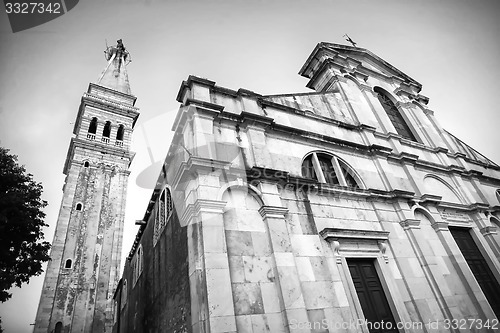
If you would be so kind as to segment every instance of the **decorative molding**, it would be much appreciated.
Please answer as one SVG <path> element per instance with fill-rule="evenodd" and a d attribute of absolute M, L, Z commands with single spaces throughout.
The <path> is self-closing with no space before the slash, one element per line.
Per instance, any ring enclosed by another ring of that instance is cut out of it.
<path fill-rule="evenodd" d="M 376 131 L 376 127 L 366 124 L 362 123 L 361 123 L 360 124 L 358 127 L 360 130 L 364 130 L 369 132 L 373 132 L 372 133 Z"/>
<path fill-rule="evenodd" d="M 444 153 L 448 153 L 450 151 L 446 148 L 442 147 L 436 147 L 435 149 L 434 147 L 434 152 L 436 153 L 440 153 L 440 152 Z"/>
<path fill-rule="evenodd" d="M 325 228 L 319 233 L 325 240 L 334 239 L 332 240 L 339 239 L 352 239 L 375 240 L 388 240 L 388 236 L 390 232 L 386 231 L 364 230 L 349 229 L 329 228 Z"/>
<path fill-rule="evenodd" d="M 399 101 L 395 104 L 398 109 L 408 109 L 416 107 L 410 102 L 405 102 Z"/>
<path fill-rule="evenodd" d="M 466 214 L 452 210 L 453 211 L 438 209 L 438 211 L 441 217 L 444 221 L 450 221 L 463 222 L 467 223 L 471 221 L 471 218 Z"/>
<path fill-rule="evenodd" d="M 458 165 L 457 165 L 449 165 L 447 168 L 448 171 L 459 173 L 464 173 L 468 171 L 463 167 Z"/>
<path fill-rule="evenodd" d="M 406 97 L 410 99 L 414 99 L 416 97 L 413 93 L 413 92 L 407 90 L 408 88 L 408 86 L 403 83 L 402 83 L 400 87 L 395 89 L 394 92 L 397 95 Z"/>
<path fill-rule="evenodd" d="M 371 86 L 361 83 L 359 85 L 360 90 L 363 91 L 372 93 L 373 92 L 373 88 Z"/>
<path fill-rule="evenodd" d="M 128 104 L 115 101 L 90 93 L 84 93 L 83 96 L 83 100 L 94 101 L 123 111 L 130 112 L 138 113 L 139 108 L 132 106 Z"/>
<path fill-rule="evenodd" d="M 483 172 L 476 170 L 469 170 L 462 175 L 470 177 L 478 178 L 483 175 Z"/>
<path fill-rule="evenodd" d="M 431 194 L 423 194 L 420 198 L 420 203 L 423 204 L 437 204 L 441 203 L 442 199 L 442 196 L 435 195 Z"/>
<path fill-rule="evenodd" d="M 419 94 L 417 94 L 416 98 L 417 102 L 418 102 L 422 104 L 427 105 L 429 102 L 429 98 L 426 96 Z M 433 111 L 426 109 L 424 110 L 428 110 L 431 114 L 435 113 Z"/>
<path fill-rule="evenodd" d="M 417 219 L 407 219 L 405 220 L 400 222 L 401 227 L 406 230 L 411 229 L 420 229 L 420 223 L 421 221 Z"/>
<path fill-rule="evenodd" d="M 288 211 L 288 209 L 286 208 L 275 206 L 262 206 L 259 210 L 260 215 L 264 218 L 284 218 L 284 216 Z"/>
<path fill-rule="evenodd" d="M 422 109 L 425 115 L 426 114 L 428 116 L 434 116 L 434 111 L 431 110 L 427 108 L 422 108 Z M 416 101 L 414 101 L 414 103 L 419 103 Z"/>
<path fill-rule="evenodd" d="M 226 202 L 224 201 L 220 201 L 204 199 L 198 199 L 195 203 L 195 214 L 203 213 L 205 212 L 214 213 L 218 213 L 222 214 L 225 206 L 226 206 Z"/>
<path fill-rule="evenodd" d="M 380 251 L 387 265 L 388 261 L 389 263 L 388 257 L 386 253 L 387 247 L 387 241 L 383 240 L 385 241 L 378 241 L 378 246 L 379 244 Z"/>
<path fill-rule="evenodd" d="M 449 225 L 448 222 L 442 221 L 438 221 L 431 224 L 431 225 L 436 232 L 441 231 L 446 231 L 450 230 L 448 228 Z"/>
<path fill-rule="evenodd" d="M 218 113 L 223 111 L 224 110 L 224 106 L 204 101 L 191 98 L 187 98 L 185 102 L 185 106 L 190 106 L 190 105 L 194 106 L 198 109 L 209 112 L 212 112 L 218 114 Z"/>
<path fill-rule="evenodd" d="M 468 206 L 467 209 L 472 212 L 478 212 L 487 211 L 490 207 L 489 205 L 484 203 L 478 202 L 474 203 L 473 203 Z"/>
<path fill-rule="evenodd" d="M 380 253 L 384 259 L 385 262 L 388 263 L 388 257 L 386 253 L 387 249 L 387 244 L 389 232 L 387 231 L 363 230 L 344 229 L 332 228 L 325 228 L 320 233 L 321 236 L 332 244 L 332 248 L 337 264 L 341 264 L 341 252 L 346 253 L 352 253 L 373 254 Z"/>
<path fill-rule="evenodd" d="M 183 187 L 179 188 L 179 184 L 186 181 L 189 177 L 193 177 L 198 171 L 211 172 L 220 171 L 224 170 L 228 171 L 230 170 L 231 162 L 221 161 L 208 158 L 199 157 L 191 155 L 185 162 L 180 163 L 176 173 L 172 182 L 172 188 L 181 190 Z"/>
<path fill-rule="evenodd" d="M 481 234 L 486 237 L 486 236 L 497 235 L 497 228 L 494 226 L 487 226 L 480 229 Z"/>
<path fill-rule="evenodd" d="M 334 256 L 336 257 L 336 260 L 337 264 L 341 264 L 341 256 L 339 251 L 340 249 L 340 243 L 338 240 L 334 240 L 330 243 L 332 244 Z"/>
<path fill-rule="evenodd" d="M 387 157 L 394 160 L 397 160 L 403 162 L 416 163 L 419 158 L 419 156 L 414 154 L 412 154 L 405 152 L 401 152 L 400 154 L 396 155 L 391 155 Z"/>
<path fill-rule="evenodd" d="M 203 199 L 199 199 L 194 203 L 190 204 L 186 206 L 180 219 L 181 226 L 185 227 L 186 225 L 190 224 L 197 223 L 193 221 L 197 217 L 202 213 L 210 213 L 223 214 L 224 207 L 226 206 L 226 201 L 220 201 Z"/>
<path fill-rule="evenodd" d="M 372 144 L 369 149 L 370 149 L 371 152 L 377 155 L 389 157 L 393 149 L 392 148 L 376 144 Z"/>

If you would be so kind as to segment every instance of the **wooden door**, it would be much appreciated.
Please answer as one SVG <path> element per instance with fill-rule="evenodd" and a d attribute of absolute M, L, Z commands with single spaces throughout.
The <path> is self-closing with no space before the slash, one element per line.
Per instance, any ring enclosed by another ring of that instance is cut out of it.
<path fill-rule="evenodd" d="M 476 279 L 485 296 L 497 317 L 500 318 L 500 286 L 483 256 L 471 235 L 469 229 L 465 228 L 456 228 L 450 227 L 449 229 L 472 272 Z"/>
<path fill-rule="evenodd" d="M 357 295 L 359 300 L 366 320 L 370 323 L 368 327 L 372 333 L 387 332 L 398 332 L 394 318 L 379 278 L 375 268 L 375 259 L 347 259 L 348 266 L 353 280 Z M 384 325 L 380 325 L 383 321 Z"/>

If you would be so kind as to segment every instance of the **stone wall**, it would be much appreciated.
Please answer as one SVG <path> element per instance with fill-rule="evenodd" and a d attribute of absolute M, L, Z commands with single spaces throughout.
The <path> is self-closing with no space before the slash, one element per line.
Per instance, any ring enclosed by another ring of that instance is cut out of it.
<path fill-rule="evenodd" d="M 187 228 L 181 226 L 175 212 L 168 221 L 155 246 L 153 245 L 154 213 L 150 219 L 148 225 L 143 231 L 140 246 L 143 252 L 143 263 L 142 271 L 139 276 L 135 278 L 137 268 L 135 264 L 138 259 L 137 246 L 135 251 L 126 261 L 121 285 L 115 297 L 120 312 L 116 314 L 118 323 L 114 328 L 120 332 L 170 332 L 185 333 L 192 332 L 190 324 L 191 302 L 188 269 L 188 243 Z M 128 292 L 125 302 L 121 294 Z M 125 290 L 123 281 L 127 281 Z"/>

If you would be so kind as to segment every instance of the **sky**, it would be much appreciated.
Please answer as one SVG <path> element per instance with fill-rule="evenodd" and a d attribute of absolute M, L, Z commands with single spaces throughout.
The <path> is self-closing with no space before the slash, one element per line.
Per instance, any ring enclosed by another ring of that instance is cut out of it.
<path fill-rule="evenodd" d="M 43 198 L 50 204 L 46 207 L 46 240 L 52 240 L 61 200 L 64 181 L 63 167 L 81 97 L 90 82 L 95 82 L 106 65 L 103 52 L 107 43 L 111 45 L 120 37 L 133 58 L 127 69 L 132 90 L 141 114 L 135 128 L 132 150 L 137 153 L 131 167 L 125 223 L 124 258 L 130 249 L 137 230 L 134 221 L 143 217 L 157 174 L 153 164 L 164 159 L 171 140 L 171 126 L 179 105 L 175 99 L 181 83 L 190 75 L 208 78 L 218 85 L 232 89 L 244 88 L 262 94 L 274 94 L 308 92 L 307 79 L 300 77 L 297 73 L 317 43 L 324 41 L 348 45 L 342 36 L 346 33 L 363 48 L 370 50 L 423 85 L 422 94 L 430 98 L 429 107 L 444 128 L 495 162 L 500 163 L 499 135 L 500 113 L 497 106 L 498 90 L 496 79 L 500 77 L 500 1 L 494 0 L 350 0 L 244 0 L 183 1 L 155 0 L 144 1 L 86 0 L 64 15 L 45 24 L 13 34 L 5 12 L 0 12 L 0 145 L 9 149 L 44 188 Z M 13 298 L 0 306 L 2 325 L 6 332 L 31 333 L 43 282 L 43 274 L 21 288 L 12 288 Z M 140 173 L 150 175 L 150 183 L 139 178 Z"/>

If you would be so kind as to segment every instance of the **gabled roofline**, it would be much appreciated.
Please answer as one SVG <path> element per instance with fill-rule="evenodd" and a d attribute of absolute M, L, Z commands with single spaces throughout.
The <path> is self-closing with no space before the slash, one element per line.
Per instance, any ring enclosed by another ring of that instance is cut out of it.
<path fill-rule="evenodd" d="M 335 54 L 340 55 L 345 57 L 349 57 L 349 53 L 357 54 L 361 55 L 366 56 L 382 64 L 392 70 L 396 72 L 398 76 L 402 78 L 406 81 L 418 86 L 420 92 L 422 86 L 420 83 L 412 78 L 369 50 L 362 48 L 326 42 L 318 43 L 298 73 L 302 76 L 309 78 L 306 73 L 310 66 L 313 60 L 318 54 L 322 50 L 327 50 Z M 359 60 L 355 59 L 351 59 L 351 61 L 359 63 Z"/>

